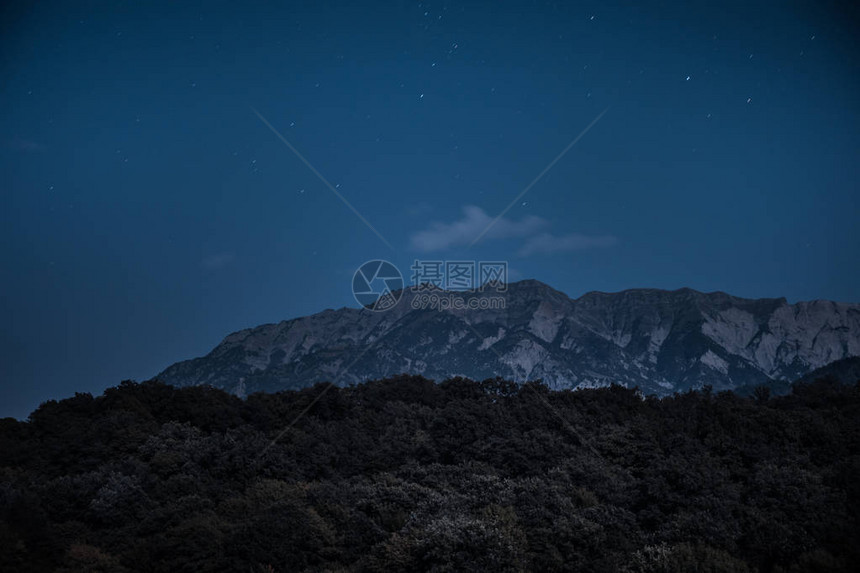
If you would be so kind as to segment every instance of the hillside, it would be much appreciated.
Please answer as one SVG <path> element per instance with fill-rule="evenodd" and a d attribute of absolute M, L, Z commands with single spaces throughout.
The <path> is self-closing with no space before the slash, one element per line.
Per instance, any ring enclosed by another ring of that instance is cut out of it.
<path fill-rule="evenodd" d="M 85 394 L 41 406 L 27 421 L 0 420 L 0 571 L 270 571 L 679 571 L 762 572 L 855 571 L 860 567 L 860 388 L 824 382 L 798 385 L 789 397 L 753 400 L 730 393 L 692 392 L 658 400 L 618 387 L 556 393 L 541 385 L 455 379 L 436 384 L 418 377 L 402 377 L 344 388 L 321 385 L 295 392 L 252 395 L 245 401 L 217 389 L 126 383 L 96 398 Z"/>

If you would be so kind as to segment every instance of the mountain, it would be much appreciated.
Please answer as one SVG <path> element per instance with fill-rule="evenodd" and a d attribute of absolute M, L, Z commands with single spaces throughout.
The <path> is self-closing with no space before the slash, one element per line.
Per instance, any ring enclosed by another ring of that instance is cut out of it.
<path fill-rule="evenodd" d="M 825 378 L 833 379 L 843 384 L 854 384 L 860 382 L 860 357 L 854 356 L 842 359 L 826 365 L 812 371 L 800 378 L 799 382 L 812 382 L 818 379 Z"/>
<path fill-rule="evenodd" d="M 844 385 L 851 385 L 860 383 L 860 356 L 851 356 L 827 364 L 811 371 L 796 380 L 772 380 L 765 384 L 773 396 L 782 396 L 792 393 L 794 383 L 803 383 L 808 384 L 823 379 L 831 380 Z M 733 389 L 735 393 L 745 397 L 753 396 L 758 386 L 747 385 Z"/>
<path fill-rule="evenodd" d="M 590 292 L 575 300 L 539 281 L 527 280 L 509 284 L 505 293 L 434 293 L 461 296 L 466 306 L 488 306 L 488 297 L 503 297 L 504 308 L 477 310 L 412 309 L 417 294 L 406 288 L 399 303 L 388 311 L 344 308 L 231 333 L 206 356 L 173 364 L 156 377 L 176 386 L 211 385 L 239 394 L 300 388 L 325 380 L 341 386 L 400 373 L 420 374 L 435 381 L 457 375 L 478 379 L 501 377 L 521 381 L 541 379 L 552 388 L 596 387 L 616 383 L 659 395 L 710 385 L 719 390 L 794 379 L 839 359 L 860 355 L 860 305 L 817 300 L 790 304 L 784 299 L 744 299 L 720 292 L 704 293 L 686 288 L 678 290 L 636 289 L 613 293 Z"/>

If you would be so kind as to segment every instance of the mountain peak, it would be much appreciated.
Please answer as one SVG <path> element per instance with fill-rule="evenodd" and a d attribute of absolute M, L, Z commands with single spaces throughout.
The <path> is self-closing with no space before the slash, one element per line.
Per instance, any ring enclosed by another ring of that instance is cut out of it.
<path fill-rule="evenodd" d="M 232 333 L 207 356 L 174 364 L 159 375 L 163 381 L 182 386 L 209 383 L 241 394 L 258 390 L 273 391 L 301 387 L 324 381 L 344 385 L 401 373 L 419 374 L 437 381 L 457 374 L 477 379 L 501 376 L 520 381 L 540 378 L 554 388 L 583 388 L 616 383 L 661 395 L 709 384 L 717 390 L 754 385 L 774 380 L 792 380 L 837 359 L 860 355 L 860 304 L 802 303 L 790 305 L 783 299 L 744 299 L 721 292 L 704 293 L 690 288 L 671 290 L 644 288 L 610 293 L 591 291 L 574 300 L 541 281 L 529 279 L 509 283 L 506 292 L 471 293 L 439 290 L 481 305 L 441 309 L 412 306 L 416 295 L 404 292 L 399 303 L 389 310 L 377 312 L 344 308 Z M 490 297 L 500 299 L 502 306 L 487 305 Z"/>
<path fill-rule="evenodd" d="M 550 289 L 555 290 L 548 285 L 536 279 L 530 278 L 528 279 L 524 279 L 515 282 L 509 283 L 510 287 L 520 288 L 541 289 Z"/>
<path fill-rule="evenodd" d="M 545 283 L 535 279 L 524 279 L 519 281 L 508 283 L 508 290 L 511 292 L 525 292 L 543 294 L 561 295 L 567 297 L 567 295 Z"/>

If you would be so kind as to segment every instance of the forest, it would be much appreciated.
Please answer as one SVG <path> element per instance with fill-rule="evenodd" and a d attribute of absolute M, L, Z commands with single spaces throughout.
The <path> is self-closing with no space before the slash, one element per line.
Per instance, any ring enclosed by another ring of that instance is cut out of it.
<path fill-rule="evenodd" d="M 860 386 L 828 380 L 796 383 L 788 396 L 773 396 L 763 387 L 748 397 L 706 388 L 660 399 L 618 386 L 576 391 L 551 391 L 539 381 L 520 385 L 500 379 L 479 381 L 457 378 L 438 383 L 414 376 L 400 376 L 344 388 L 321 384 L 299 391 L 251 395 L 245 400 L 209 387 L 176 388 L 157 382 L 124 382 L 96 397 L 86 394 L 42 404 L 26 421 L 0 419 L 0 571 L 172 572 L 403 571 L 764 572 L 859 571 L 860 565 Z"/>

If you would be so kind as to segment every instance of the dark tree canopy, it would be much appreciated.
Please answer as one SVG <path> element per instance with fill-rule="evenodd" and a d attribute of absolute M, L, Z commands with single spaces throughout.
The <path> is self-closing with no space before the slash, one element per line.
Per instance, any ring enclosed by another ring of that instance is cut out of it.
<path fill-rule="evenodd" d="M 302 391 L 251 395 L 246 401 L 207 387 L 178 389 L 155 382 L 125 382 L 95 398 L 86 393 L 40 406 L 26 422 L 0 419 L 0 571 L 477 571 L 736 572 L 860 571 L 860 388 L 827 381 L 799 384 L 788 396 L 773 396 L 763 387 L 748 398 L 708 388 L 659 400 L 618 386 L 592 390 L 553 392 L 538 382 L 520 386 L 501 379 L 478 381 L 454 379 L 437 384 L 420 377 L 401 376 L 348 388 L 320 384 Z"/>

